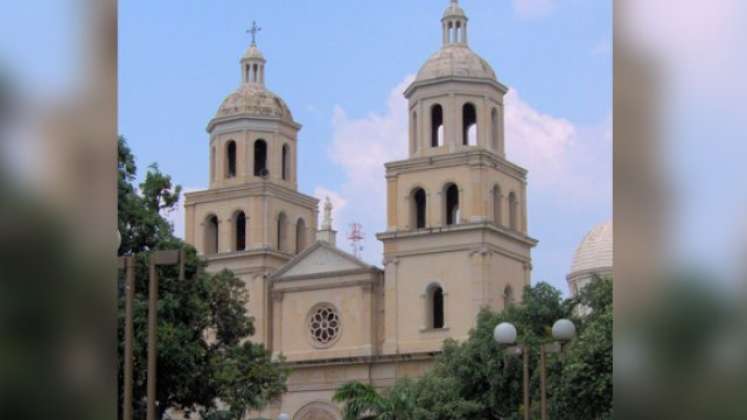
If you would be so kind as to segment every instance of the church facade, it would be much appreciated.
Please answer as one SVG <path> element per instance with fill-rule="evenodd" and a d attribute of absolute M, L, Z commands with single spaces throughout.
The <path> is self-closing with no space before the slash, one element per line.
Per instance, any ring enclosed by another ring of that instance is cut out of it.
<path fill-rule="evenodd" d="M 257 326 L 253 340 L 263 343 L 276 355 L 283 355 L 292 369 L 286 394 L 254 417 L 274 418 L 283 411 L 295 420 L 340 419 L 340 410 L 330 399 L 340 385 L 355 380 L 386 388 L 401 377 L 423 375 L 447 338 L 465 340 L 481 307 L 500 310 L 515 300 L 530 281 L 531 249 L 537 242 L 527 235 L 526 170 L 508 161 L 505 154 L 503 98 L 508 88 L 499 82 L 491 66 L 468 47 L 468 18 L 456 0 L 451 0 L 442 17 L 442 47 L 422 66 L 415 80 L 404 93 L 409 102 L 409 151 L 407 159 L 386 163 L 387 206 L 387 229 L 376 236 L 384 245 L 383 267 L 371 265 L 337 248 L 329 201 L 323 202 L 321 226 L 317 226 L 319 200 L 298 191 L 297 155 L 300 127 L 285 102 L 265 86 L 265 59 L 253 41 L 241 60 L 241 85 L 226 98 L 208 125 L 210 170 L 209 189 L 185 195 L 186 238 L 208 262 L 208 271 L 231 270 L 245 282 L 250 297 L 248 308 Z"/>

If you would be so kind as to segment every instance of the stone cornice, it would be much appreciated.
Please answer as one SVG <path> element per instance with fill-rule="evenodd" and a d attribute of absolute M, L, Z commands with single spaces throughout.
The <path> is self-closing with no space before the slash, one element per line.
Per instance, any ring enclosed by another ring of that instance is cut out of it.
<path fill-rule="evenodd" d="M 440 155 L 428 156 L 389 162 L 385 164 L 387 178 L 395 176 L 404 173 L 416 172 L 428 169 L 435 169 L 462 166 L 495 168 L 513 177 L 522 183 L 526 183 L 527 170 L 489 151 L 482 148 L 477 148 L 473 146 L 466 150 Z"/>
<path fill-rule="evenodd" d="M 281 118 L 268 116 L 265 117 L 252 114 L 238 114 L 224 117 L 216 117 L 210 120 L 206 128 L 207 133 L 211 133 L 215 127 L 215 126 L 219 124 L 245 120 L 248 121 L 261 121 L 272 122 L 284 125 L 297 131 L 301 129 L 302 125 L 294 121 L 290 121 Z"/>
<path fill-rule="evenodd" d="M 298 286 L 288 286 L 281 288 L 276 288 L 275 286 L 278 282 L 277 280 L 273 282 L 273 294 L 278 293 L 282 294 L 307 291 L 353 287 L 370 287 L 375 283 L 375 279 L 371 278 L 363 280 L 355 280 L 335 282 L 326 282 L 310 285 L 306 284 Z M 281 282 L 288 282 L 286 280 Z"/>
<path fill-rule="evenodd" d="M 361 274 L 373 274 L 378 275 L 383 271 L 378 268 L 371 266 L 373 267 L 347 270 L 313 273 L 283 277 L 273 278 L 273 282 L 282 283 L 297 281 L 317 279 L 325 279 L 335 277 L 340 277 Z"/>
<path fill-rule="evenodd" d="M 385 241 L 394 239 L 409 238 L 414 238 L 422 236 L 439 235 L 446 235 L 451 233 L 485 229 L 489 230 L 500 235 L 517 241 L 527 246 L 534 247 L 538 242 L 537 240 L 521 233 L 495 224 L 491 222 L 486 221 L 484 222 L 464 223 L 460 224 L 414 230 L 387 231 L 376 234 L 378 240 Z"/>
<path fill-rule="evenodd" d="M 598 275 L 602 277 L 609 276 L 613 274 L 613 267 L 598 267 L 600 268 L 595 268 L 583 270 L 571 273 L 566 276 L 566 280 L 569 281 L 577 280 L 577 279 L 593 275 Z"/>
<path fill-rule="evenodd" d="M 280 198 L 285 200 L 313 210 L 318 209 L 318 199 L 268 181 L 256 181 L 236 186 L 222 187 L 187 193 L 185 195 L 185 206 L 194 205 L 194 204 L 221 201 L 228 199 L 237 199 L 244 198 L 248 196 L 270 196 Z"/>
<path fill-rule="evenodd" d="M 261 248 L 244 251 L 240 251 L 226 252 L 207 256 L 203 255 L 202 258 L 209 262 L 222 261 L 233 259 L 240 259 L 253 256 L 270 256 L 282 259 L 289 260 L 293 255 L 289 253 L 281 252 L 269 247 Z M 234 270 L 236 274 L 242 274 L 252 272 L 256 272 L 257 268 L 250 269 L 252 270 L 239 272 Z"/>
<path fill-rule="evenodd" d="M 500 93 L 505 94 L 508 92 L 508 87 L 495 80 L 480 78 L 474 78 L 455 76 L 446 76 L 442 77 L 413 82 L 404 92 L 404 95 L 408 100 L 418 88 L 436 85 L 442 85 L 451 82 L 475 84 L 488 85 L 498 90 Z"/>
<path fill-rule="evenodd" d="M 378 355 L 334 358 L 324 359 L 295 361 L 291 362 L 285 362 L 285 365 L 291 368 L 306 368 L 330 366 L 343 365 L 368 364 L 378 364 L 398 362 L 421 361 L 427 361 L 431 360 L 442 352 L 439 351 L 435 352 L 411 353 L 402 353 L 387 355 Z"/>

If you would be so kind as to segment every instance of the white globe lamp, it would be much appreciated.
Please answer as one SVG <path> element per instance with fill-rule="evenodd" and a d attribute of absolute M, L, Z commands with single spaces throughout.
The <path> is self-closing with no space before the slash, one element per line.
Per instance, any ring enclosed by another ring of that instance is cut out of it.
<path fill-rule="evenodd" d="M 511 345 L 516 343 L 517 334 L 517 330 L 513 324 L 506 322 L 504 322 L 497 325 L 494 330 L 494 337 L 495 341 L 499 344 L 506 345 Z"/>
<path fill-rule="evenodd" d="M 277 420 L 290 420 L 290 416 L 286 413 L 281 413 L 277 418 Z"/>
<path fill-rule="evenodd" d="M 553 324 L 552 330 L 552 334 L 555 339 L 562 342 L 567 342 L 574 338 L 576 334 L 576 329 L 574 323 L 567 319 L 560 319 Z"/>

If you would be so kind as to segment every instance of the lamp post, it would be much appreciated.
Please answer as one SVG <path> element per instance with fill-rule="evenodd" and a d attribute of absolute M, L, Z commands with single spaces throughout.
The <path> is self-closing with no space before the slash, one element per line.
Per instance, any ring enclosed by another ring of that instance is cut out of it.
<path fill-rule="evenodd" d="M 539 348 L 540 356 L 540 372 L 541 416 L 541 420 L 547 420 L 546 383 L 546 363 L 545 359 L 546 353 L 560 353 L 563 349 L 563 345 L 575 337 L 576 331 L 575 326 L 570 320 L 564 319 L 560 319 L 553 324 L 552 331 L 552 335 L 554 339 L 540 344 Z M 499 345 L 510 346 L 507 350 L 510 354 L 519 355 L 523 355 L 523 384 L 524 420 L 530 420 L 529 375 L 529 355 L 530 349 L 528 345 L 524 343 L 517 343 L 517 331 L 514 325 L 508 322 L 504 322 L 497 325 L 494 330 L 494 338 Z"/>

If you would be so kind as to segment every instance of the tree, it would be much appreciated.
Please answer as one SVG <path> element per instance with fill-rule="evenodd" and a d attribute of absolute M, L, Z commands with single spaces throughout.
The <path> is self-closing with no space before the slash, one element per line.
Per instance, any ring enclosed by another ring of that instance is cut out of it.
<path fill-rule="evenodd" d="M 167 409 L 176 409 L 189 413 L 198 411 L 207 416 L 238 419 L 249 409 L 260 408 L 284 392 L 288 372 L 279 361 L 272 361 L 270 353 L 262 346 L 248 340 L 254 333 L 253 319 L 247 313 L 248 296 L 243 282 L 227 270 L 210 276 L 204 270 L 205 263 L 199 259 L 195 250 L 174 236 L 172 227 L 162 214 L 173 209 L 178 201 L 181 188 L 173 185 L 170 177 L 161 173 L 156 165 L 151 165 L 143 182 L 136 188 L 134 184 L 136 169 L 134 158 L 124 138 L 120 137 L 118 159 L 119 181 L 118 224 L 122 239 L 119 254 L 136 255 L 137 265 L 133 311 L 134 338 L 133 347 L 133 392 L 137 418 L 143 417 L 146 392 L 147 300 L 148 281 L 147 262 L 151 250 L 182 248 L 186 249 L 185 280 L 180 281 L 176 267 L 159 267 L 157 403 L 160 418 Z M 124 277 L 119 278 L 119 382 L 121 387 L 123 375 Z M 216 405 L 218 399 L 230 407 L 221 412 Z"/>
<path fill-rule="evenodd" d="M 565 419 L 606 419 L 612 416 L 612 371 L 613 367 L 612 350 L 613 313 L 612 308 L 612 280 L 608 278 L 595 278 L 590 284 L 583 288 L 572 304 L 585 315 L 578 320 L 578 336 L 570 344 L 566 355 L 552 383 L 554 397 L 550 408 L 552 418 Z"/>
<path fill-rule="evenodd" d="M 343 414 L 345 420 L 461 420 L 474 419 L 480 408 L 480 403 L 465 400 L 454 393 L 456 385 L 452 379 L 427 375 L 422 378 L 415 380 L 406 378 L 399 381 L 391 389 L 379 392 L 372 385 L 353 382 L 344 385 L 338 389 L 333 398 L 336 402 L 344 403 Z"/>

